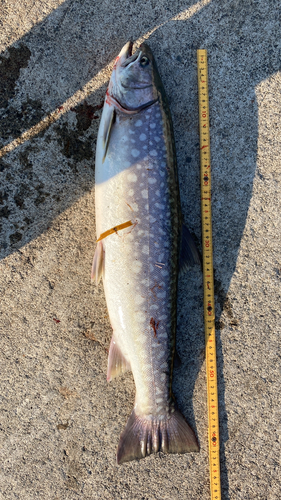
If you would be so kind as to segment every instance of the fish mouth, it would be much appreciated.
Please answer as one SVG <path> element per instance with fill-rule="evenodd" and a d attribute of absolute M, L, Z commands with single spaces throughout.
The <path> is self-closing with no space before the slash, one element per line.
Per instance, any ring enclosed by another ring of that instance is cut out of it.
<path fill-rule="evenodd" d="M 128 58 L 132 56 L 133 42 L 131 41 L 129 41 L 127 45 L 128 45 L 127 50 L 127 55 L 126 57 Z"/>
<path fill-rule="evenodd" d="M 122 65 L 125 63 L 128 58 L 132 56 L 133 41 L 130 41 L 126 43 L 121 50 L 118 56 L 118 58 Z"/>
<path fill-rule="evenodd" d="M 123 48 L 120 53 L 119 56 L 121 60 L 122 61 L 120 65 L 123 69 L 127 67 L 141 58 L 142 52 L 141 48 L 140 47 L 132 54 L 133 45 L 133 41 L 129 41 Z M 127 85 L 121 82 L 120 82 L 122 87 L 125 89 L 136 90 L 141 89 L 145 89 L 153 86 L 151 85 L 153 84 L 147 84 L 145 83 L 143 84 Z"/>
<path fill-rule="evenodd" d="M 127 45 L 127 50 L 124 54 L 125 57 L 126 55 L 126 58 L 121 64 L 122 67 L 126 67 L 137 60 L 141 53 L 142 52 L 138 49 L 136 50 L 134 54 L 132 54 L 133 42 L 129 41 Z"/>

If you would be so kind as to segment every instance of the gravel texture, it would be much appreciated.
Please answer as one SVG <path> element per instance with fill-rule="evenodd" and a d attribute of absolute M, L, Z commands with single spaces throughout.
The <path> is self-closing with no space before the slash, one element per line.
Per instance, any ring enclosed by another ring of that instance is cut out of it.
<path fill-rule="evenodd" d="M 0 249 L 1 339 L 0 362 L 0 499 L 104 500 L 152 500 L 209 499 L 206 391 L 201 271 L 193 269 L 179 281 L 177 348 L 182 362 L 174 373 L 174 391 L 182 411 L 197 433 L 201 449 L 200 454 L 172 455 L 160 454 L 116 467 L 115 454 L 120 434 L 134 403 L 134 384 L 130 373 L 106 384 L 107 351 L 111 333 L 102 287 L 90 285 L 90 270 L 95 244 L 94 182 L 94 150 L 102 104 L 114 58 L 127 40 L 147 40 L 154 52 L 170 103 L 175 131 L 183 215 L 200 248 L 201 239 L 196 48 L 208 49 L 211 122 L 211 143 L 213 186 L 213 224 L 220 410 L 222 499 L 276 500 L 281 498 L 280 467 L 281 418 L 280 403 L 280 247 L 281 77 L 280 4 L 273 0 L 151 1 L 34 0 L 3 0 L 1 4 L 0 65 Z"/>

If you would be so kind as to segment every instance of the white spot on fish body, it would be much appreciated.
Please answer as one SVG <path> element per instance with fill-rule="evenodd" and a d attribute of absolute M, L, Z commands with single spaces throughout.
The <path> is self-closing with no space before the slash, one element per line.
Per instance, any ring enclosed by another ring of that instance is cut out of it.
<path fill-rule="evenodd" d="M 161 359 L 161 358 L 165 358 L 166 356 L 165 351 L 159 351 L 157 354 L 158 361 L 162 360 Z"/>
<path fill-rule="evenodd" d="M 150 365 L 146 363 L 147 364 L 143 364 L 142 367 L 142 369 L 145 371 L 150 371 L 151 369 L 151 365 Z"/>
<path fill-rule="evenodd" d="M 148 180 L 149 183 L 152 184 L 156 183 L 156 179 L 151 177 L 149 177 Z"/>
<path fill-rule="evenodd" d="M 146 254 L 147 256 L 149 253 L 149 246 L 148 245 L 144 245 L 142 249 L 142 253 Z"/>
<path fill-rule="evenodd" d="M 145 206 L 146 211 L 147 210 L 149 209 L 149 205 L 147 203 Z"/>
<path fill-rule="evenodd" d="M 134 139 L 129 140 L 133 143 L 135 143 L 137 141 Z"/>
<path fill-rule="evenodd" d="M 142 165 L 141 164 L 137 164 L 136 167 L 137 169 L 141 169 L 142 167 Z"/>
<path fill-rule="evenodd" d="M 143 304 L 141 303 L 145 302 L 145 298 L 140 295 L 136 295 L 135 299 L 135 303 L 138 305 Z"/>
<path fill-rule="evenodd" d="M 139 273 L 140 272 L 142 267 L 142 263 L 139 261 L 135 261 L 134 263 L 133 261 L 132 268 L 135 273 Z"/>
<path fill-rule="evenodd" d="M 157 310 L 158 309 L 158 305 L 154 304 L 150 305 L 149 309 L 152 310 Z"/>
<path fill-rule="evenodd" d="M 131 182 L 136 182 L 137 180 L 137 175 L 134 173 L 129 173 L 127 177 L 127 179 Z"/>
<path fill-rule="evenodd" d="M 132 241 L 134 238 L 133 234 L 130 232 L 128 233 L 124 233 L 122 236 L 123 238 L 126 237 L 126 241 L 128 241 L 128 240 Z"/>
<path fill-rule="evenodd" d="M 158 154 L 156 150 L 152 150 L 151 152 L 150 150 L 150 155 L 155 157 L 155 156 L 159 155 Z"/>
<path fill-rule="evenodd" d="M 152 223 L 155 223 L 157 219 L 151 215 L 150 214 L 147 218 L 146 216 L 146 220 L 148 220 Z"/>
<path fill-rule="evenodd" d="M 149 285 L 149 280 L 150 279 L 146 278 L 140 282 L 142 283 L 140 284 L 143 284 L 147 286 Z"/>
<path fill-rule="evenodd" d="M 162 276 L 167 276 L 169 274 L 167 270 L 162 270 L 161 272 Z"/>
<path fill-rule="evenodd" d="M 160 403 L 164 401 L 163 400 L 162 398 L 156 398 L 156 403 Z"/>
<path fill-rule="evenodd" d="M 135 314 L 135 320 L 138 322 L 144 322 L 146 318 L 146 315 L 141 311 L 137 311 Z"/>
<path fill-rule="evenodd" d="M 158 142 L 160 141 L 160 138 L 157 136 L 155 136 L 154 139 L 157 143 Z"/>
<path fill-rule="evenodd" d="M 151 129 L 153 129 L 157 126 L 156 125 L 155 123 L 151 123 L 150 126 Z"/>
<path fill-rule="evenodd" d="M 149 190 L 145 189 L 141 191 L 142 197 L 146 199 L 148 199 L 148 191 Z"/>
<path fill-rule="evenodd" d="M 137 127 L 139 127 L 143 124 L 142 119 L 141 121 L 140 119 L 136 121 L 135 126 Z"/>
<path fill-rule="evenodd" d="M 144 145 L 143 148 L 145 151 L 147 149 L 147 145 Z"/>
<path fill-rule="evenodd" d="M 132 149 L 131 153 L 134 158 L 135 156 L 135 158 L 139 156 L 140 152 L 136 149 Z"/>
<path fill-rule="evenodd" d="M 130 195 L 128 196 L 133 196 L 134 194 L 134 190 L 132 189 L 130 189 L 128 193 Z"/>
<path fill-rule="evenodd" d="M 131 129 L 129 129 L 129 133 L 132 134 L 136 133 Z"/>
<path fill-rule="evenodd" d="M 138 211 L 138 207 L 137 203 L 131 203 L 131 207 L 135 213 L 136 212 Z"/>
<path fill-rule="evenodd" d="M 158 258 L 158 262 L 161 263 L 163 261 L 164 257 L 164 253 L 161 253 Z"/>
<path fill-rule="evenodd" d="M 166 379 L 166 375 L 165 374 L 161 374 L 160 376 L 160 380 L 164 381 Z"/>
<path fill-rule="evenodd" d="M 141 141 L 144 141 L 146 138 L 147 137 L 146 134 L 142 133 L 139 138 Z"/>
<path fill-rule="evenodd" d="M 161 170 L 159 172 L 161 177 L 164 177 L 165 173 L 165 171 Z"/>
<path fill-rule="evenodd" d="M 146 344 L 146 340 L 147 341 L 145 336 L 138 336 L 138 342 L 142 344 Z"/>
<path fill-rule="evenodd" d="M 163 210 L 165 209 L 165 205 L 159 203 L 155 203 L 155 207 L 160 209 Z"/>
<path fill-rule="evenodd" d="M 131 166 L 131 163 L 129 161 L 125 161 L 124 164 L 125 168 L 127 168 Z"/>
<path fill-rule="evenodd" d="M 160 196 L 160 191 L 158 190 L 154 193 L 158 196 Z"/>
<path fill-rule="evenodd" d="M 152 141 L 151 141 L 149 141 L 149 145 L 151 145 L 152 147 L 153 143 Z"/>
<path fill-rule="evenodd" d="M 160 298 L 165 298 L 166 296 L 166 291 L 161 292 L 157 293 L 157 297 Z"/>

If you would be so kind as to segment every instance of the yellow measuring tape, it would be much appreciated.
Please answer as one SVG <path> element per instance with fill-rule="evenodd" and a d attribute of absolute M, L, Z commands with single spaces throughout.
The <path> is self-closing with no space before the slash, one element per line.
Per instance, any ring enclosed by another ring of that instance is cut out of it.
<path fill-rule="evenodd" d="M 211 500 L 221 500 L 220 467 L 219 444 L 219 428 L 218 405 L 217 377 L 215 323 L 214 285 L 213 270 L 212 222 L 211 211 L 211 172 L 210 149 L 209 118 L 208 72 L 207 61 L 207 50 L 197 50 L 198 91 L 199 97 L 199 118 L 200 140 L 201 190 L 202 239 L 203 255 L 203 275 L 204 297 L 204 310 L 206 357 L 207 385 L 208 411 L 208 431 L 210 474 L 210 478 Z"/>

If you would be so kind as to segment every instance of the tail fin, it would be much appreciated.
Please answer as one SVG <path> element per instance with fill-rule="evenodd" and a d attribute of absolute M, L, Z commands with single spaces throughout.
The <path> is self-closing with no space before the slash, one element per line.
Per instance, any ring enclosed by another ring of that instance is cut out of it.
<path fill-rule="evenodd" d="M 167 453 L 177 453 L 198 452 L 199 448 L 196 436 L 185 420 L 182 414 L 175 409 L 163 419 L 148 419 L 144 417 L 138 417 L 133 409 L 126 426 L 120 438 L 117 453 L 117 464 L 120 464 L 137 459 L 143 458 L 148 455 L 160 451 Z"/>

